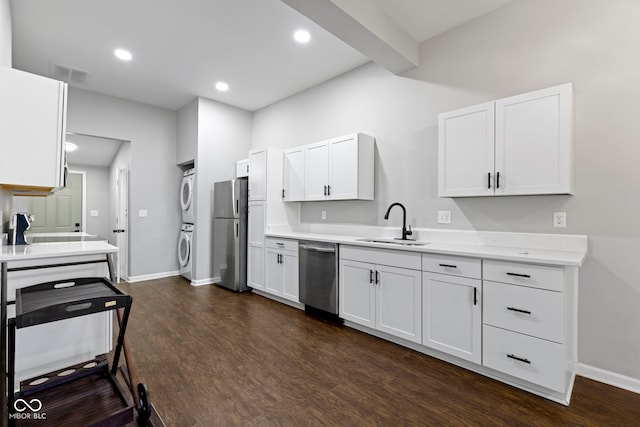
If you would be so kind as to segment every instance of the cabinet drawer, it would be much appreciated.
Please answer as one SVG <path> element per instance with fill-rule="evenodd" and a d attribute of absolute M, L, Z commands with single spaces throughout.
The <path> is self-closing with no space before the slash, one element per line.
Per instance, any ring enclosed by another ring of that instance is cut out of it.
<path fill-rule="evenodd" d="M 298 252 L 298 240 L 283 239 L 269 238 L 265 238 L 265 246 L 268 248 L 272 248 L 282 250 L 293 251 Z"/>
<path fill-rule="evenodd" d="M 424 253 L 422 256 L 422 270 L 426 271 L 473 278 L 481 278 L 481 259 L 431 254 Z"/>
<path fill-rule="evenodd" d="M 564 343 L 563 302 L 563 294 L 558 292 L 500 283 L 484 281 L 483 286 L 483 303 L 484 323 L 491 325 L 560 343 Z"/>
<path fill-rule="evenodd" d="M 531 264 L 499 261 L 485 260 L 483 263 L 483 279 L 500 282 L 533 287 L 563 292 L 564 276 L 563 268 Z"/>
<path fill-rule="evenodd" d="M 563 345 L 490 326 L 483 325 L 483 365 L 499 371 L 559 392 L 565 392 L 565 377 Z"/>
<path fill-rule="evenodd" d="M 417 252 L 398 250 L 393 250 L 373 248 L 364 247 L 344 246 L 340 245 L 340 259 L 344 259 L 398 267 L 419 270 L 421 269 L 421 254 Z"/>

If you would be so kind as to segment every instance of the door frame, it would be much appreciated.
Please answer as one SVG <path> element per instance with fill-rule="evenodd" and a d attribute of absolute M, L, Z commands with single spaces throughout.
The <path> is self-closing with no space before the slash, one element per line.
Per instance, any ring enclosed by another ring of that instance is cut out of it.
<path fill-rule="evenodd" d="M 122 233 L 116 233 L 116 242 L 119 249 L 116 273 L 116 281 L 119 282 L 121 278 L 128 282 L 129 278 L 129 258 L 128 254 L 129 250 L 129 218 L 128 214 L 129 210 L 128 202 L 129 176 L 129 171 L 128 167 L 119 167 L 116 183 L 116 228 L 120 228 L 126 230 Z"/>
<path fill-rule="evenodd" d="M 86 209 L 87 203 L 86 196 L 87 198 L 86 189 L 86 171 L 76 170 L 71 170 L 67 170 L 69 174 L 77 174 L 81 175 L 82 185 L 82 190 L 81 213 L 81 227 L 80 232 L 86 232 L 86 222 L 87 218 Z"/>

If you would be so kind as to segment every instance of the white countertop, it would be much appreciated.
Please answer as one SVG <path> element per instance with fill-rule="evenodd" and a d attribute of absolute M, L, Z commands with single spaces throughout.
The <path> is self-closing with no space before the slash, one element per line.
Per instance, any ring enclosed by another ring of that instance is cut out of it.
<path fill-rule="evenodd" d="M 118 248 L 104 241 L 86 241 L 84 242 L 72 242 L 50 243 L 23 245 L 9 245 L 0 247 L 0 262 L 6 262 L 28 260 L 38 260 L 51 258 L 112 253 L 118 252 Z"/>
<path fill-rule="evenodd" d="M 391 243 L 376 243 L 359 241 L 359 239 L 374 237 L 369 235 L 361 236 L 353 236 L 288 230 L 273 226 L 266 234 L 267 237 L 284 238 L 339 243 L 337 244 L 418 252 L 461 256 L 562 266 L 582 266 L 587 254 L 587 236 L 551 235 L 545 234 L 461 231 L 456 230 L 432 233 L 438 240 L 428 238 L 430 233 L 426 230 L 424 238 L 418 233 L 417 243 L 425 243 L 419 246 L 400 245 Z M 381 238 L 390 239 L 386 236 Z"/>

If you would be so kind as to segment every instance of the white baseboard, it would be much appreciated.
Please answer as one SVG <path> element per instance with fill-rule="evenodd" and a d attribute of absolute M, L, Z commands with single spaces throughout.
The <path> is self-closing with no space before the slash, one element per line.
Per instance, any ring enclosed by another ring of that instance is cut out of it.
<path fill-rule="evenodd" d="M 180 275 L 180 271 L 171 271 L 169 272 L 155 273 L 153 274 L 137 276 L 131 276 L 126 279 L 127 282 L 132 283 L 150 280 L 163 278 L 175 276 Z"/>
<path fill-rule="evenodd" d="M 213 277 L 215 278 L 211 278 L 196 280 L 192 280 L 190 284 L 193 286 L 197 286 L 210 285 L 220 280 L 220 277 Z"/>
<path fill-rule="evenodd" d="M 575 363 L 575 370 L 576 374 L 584 377 L 610 385 L 636 393 L 640 393 L 640 379 L 630 377 L 613 372 L 580 363 Z"/>

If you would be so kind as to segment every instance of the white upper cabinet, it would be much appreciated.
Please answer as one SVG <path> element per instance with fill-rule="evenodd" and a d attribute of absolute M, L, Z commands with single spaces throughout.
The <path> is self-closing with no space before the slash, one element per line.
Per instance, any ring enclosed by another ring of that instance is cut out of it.
<path fill-rule="evenodd" d="M 560 194 L 573 192 L 573 99 L 571 83 L 560 86 L 533 92 L 496 101 L 496 129 L 495 133 L 496 149 L 495 153 L 496 165 L 496 174 L 500 173 L 500 187 L 496 182 L 496 194 L 512 195 L 529 194 Z"/>
<path fill-rule="evenodd" d="M 240 160 L 236 162 L 236 178 L 247 177 L 249 176 L 249 160 L 248 158 L 246 159 Z"/>
<path fill-rule="evenodd" d="M 353 199 L 374 200 L 374 137 L 358 133 L 355 133 L 304 146 L 304 200 L 310 201 L 317 200 L 346 200 Z"/>
<path fill-rule="evenodd" d="M 494 194 L 491 178 L 494 170 L 494 103 L 491 102 L 461 109 L 439 115 L 439 170 L 439 196 L 453 197 L 458 196 L 481 196 Z"/>
<path fill-rule="evenodd" d="M 251 201 L 266 200 L 267 194 L 267 148 L 252 150 L 249 153 L 249 190 L 248 199 Z"/>
<path fill-rule="evenodd" d="M 283 190 L 282 197 L 284 201 L 300 201 L 304 200 L 304 188 L 305 166 L 304 147 L 297 147 L 283 151 Z"/>
<path fill-rule="evenodd" d="M 304 184 L 305 200 L 309 201 L 318 200 L 325 200 L 328 198 L 327 189 L 329 182 L 329 141 L 323 141 L 317 143 L 311 144 L 304 147 L 305 166 Z"/>
<path fill-rule="evenodd" d="M 503 195 L 573 194 L 573 100 L 572 87 L 570 83 L 450 112 L 439 114 L 439 171 L 438 188 L 440 197 Z"/>
<path fill-rule="evenodd" d="M 66 161 L 64 147 L 66 111 L 67 83 L 5 67 L 0 67 L 0 131 L 3 140 L 8 142 L 3 145 L 0 160 L 0 182 L 5 188 L 17 190 L 42 189 L 50 190 L 64 186 L 65 165 Z M 25 153 L 29 154 L 27 159 Z"/>

